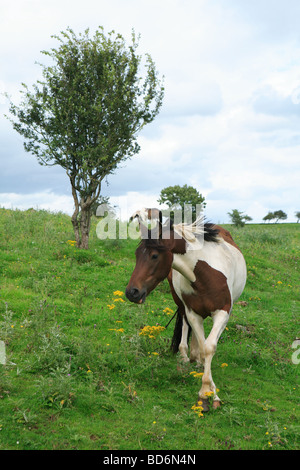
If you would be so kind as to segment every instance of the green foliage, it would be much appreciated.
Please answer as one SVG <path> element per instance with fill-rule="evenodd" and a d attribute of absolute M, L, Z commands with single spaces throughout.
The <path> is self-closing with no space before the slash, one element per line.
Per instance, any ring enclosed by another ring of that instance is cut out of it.
<path fill-rule="evenodd" d="M 245 255 L 248 272 L 247 286 L 242 296 L 234 305 L 230 320 L 220 339 L 212 365 L 212 373 L 222 401 L 221 408 L 199 416 L 192 408 L 196 403 L 201 377 L 195 373 L 203 371 L 195 364 L 184 364 L 169 352 L 174 322 L 163 330 L 176 309 L 167 284 L 162 283 L 150 294 L 144 305 L 135 305 L 125 300 L 124 291 L 135 264 L 134 252 L 138 241 L 119 240 L 118 249 L 108 241 L 96 239 L 96 222 L 93 218 L 88 258 L 76 257 L 82 251 L 73 246 L 69 216 L 62 214 L 51 214 L 45 211 L 15 211 L 0 209 L 0 340 L 5 341 L 7 357 L 6 365 L 0 364 L 0 450 L 29 449 L 39 450 L 66 449 L 116 450 L 135 449 L 158 450 L 238 450 L 295 450 L 299 448 L 298 364 L 293 363 L 293 342 L 297 336 L 300 303 L 299 280 L 300 245 L 298 224 L 248 225 L 242 230 L 233 226 L 226 226 Z M 211 319 L 205 321 L 206 333 L 211 328 Z M 99 258 L 106 263 L 97 263 Z"/>
<path fill-rule="evenodd" d="M 280 220 L 285 220 L 287 219 L 287 215 L 285 212 L 281 210 L 279 210 L 272 212 L 268 212 L 268 213 L 263 219 L 264 221 L 268 221 L 276 219 L 275 222 L 276 223 Z"/>
<path fill-rule="evenodd" d="M 273 212 L 267 212 L 269 213 L 265 215 L 267 216 L 264 216 L 262 220 L 265 221 L 269 221 L 274 219 L 275 217 Z"/>
<path fill-rule="evenodd" d="M 186 185 L 181 186 L 177 185 L 167 187 L 161 190 L 161 192 L 158 201 L 159 204 L 167 204 L 171 211 L 171 217 L 174 218 L 174 212 L 179 211 L 181 218 L 186 206 L 190 206 L 192 213 L 192 221 L 194 221 L 196 217 L 199 213 L 199 205 L 203 209 L 206 205 L 204 197 L 194 188 Z M 197 213 L 198 208 L 198 214 Z"/>
<path fill-rule="evenodd" d="M 64 168 L 70 180 L 75 206 L 75 210 L 72 220 L 78 247 L 87 248 L 92 204 L 99 198 L 102 180 L 114 171 L 120 163 L 136 154 L 140 148 L 137 142 L 137 134 L 147 124 L 153 121 L 160 109 L 164 92 L 151 56 L 147 53 L 144 67 L 145 73 L 142 77 L 140 71 L 142 57 L 137 54 L 138 40 L 132 32 L 132 42 L 127 48 L 124 37 L 111 31 L 106 37 L 101 26 L 95 33 L 93 38 L 89 38 L 89 30 L 77 36 L 70 28 L 59 36 L 52 36 L 61 43 L 57 49 L 53 48 L 49 51 L 42 51 L 48 58 L 52 59 L 53 65 L 41 65 L 43 78 L 33 85 L 32 91 L 23 83 L 23 99 L 19 105 L 10 104 L 11 121 L 15 130 L 25 138 L 24 149 L 34 154 L 41 165 L 59 165 Z"/>
<path fill-rule="evenodd" d="M 287 219 L 287 215 L 284 211 L 280 210 L 278 210 L 274 212 L 274 217 L 276 220 L 277 223 L 278 221 L 279 220 L 285 220 Z"/>
<path fill-rule="evenodd" d="M 245 225 L 246 221 L 250 221 L 253 219 L 249 216 L 244 214 L 236 209 L 233 209 L 232 212 L 228 212 L 228 216 L 229 215 L 233 225 L 237 226 L 238 227 L 242 227 Z"/>

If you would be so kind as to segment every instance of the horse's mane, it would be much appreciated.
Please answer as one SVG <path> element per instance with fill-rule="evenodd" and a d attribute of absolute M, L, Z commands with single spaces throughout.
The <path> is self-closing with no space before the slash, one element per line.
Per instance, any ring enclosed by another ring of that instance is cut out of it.
<path fill-rule="evenodd" d="M 197 236 L 200 237 L 204 237 L 204 240 L 210 242 L 218 242 L 219 231 L 213 223 L 205 222 L 203 217 L 198 219 L 191 224 L 181 223 L 173 226 L 174 231 L 188 242 L 193 242 L 197 240 Z"/>
<path fill-rule="evenodd" d="M 208 222 L 204 223 L 204 218 L 200 218 L 191 224 L 181 223 L 174 225 L 173 221 L 169 220 L 162 228 L 165 228 L 175 232 L 181 237 L 185 240 L 190 243 L 197 241 L 197 237 L 204 237 L 204 240 L 208 242 L 219 242 L 219 231 L 214 224 Z M 163 242 L 163 239 L 156 237 L 152 238 L 150 237 L 141 239 L 140 245 L 142 245 L 148 249 L 156 249 L 160 251 L 166 250 L 167 248 Z M 149 231 L 149 235 L 150 235 L 151 231 Z"/>

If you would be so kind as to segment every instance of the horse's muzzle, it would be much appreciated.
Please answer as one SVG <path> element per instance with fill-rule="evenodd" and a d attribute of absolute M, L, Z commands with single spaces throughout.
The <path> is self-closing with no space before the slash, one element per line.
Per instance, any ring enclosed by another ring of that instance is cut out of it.
<path fill-rule="evenodd" d="M 146 289 L 142 289 L 140 290 L 137 288 L 133 287 L 131 288 L 127 288 L 125 293 L 127 298 L 132 302 L 141 304 L 144 303 L 146 296 Z"/>

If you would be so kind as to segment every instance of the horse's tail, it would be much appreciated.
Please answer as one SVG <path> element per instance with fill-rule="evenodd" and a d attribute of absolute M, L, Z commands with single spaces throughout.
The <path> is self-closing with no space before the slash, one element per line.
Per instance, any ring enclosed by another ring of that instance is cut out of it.
<path fill-rule="evenodd" d="M 181 340 L 182 336 L 183 316 L 180 310 L 180 308 L 178 308 L 176 312 L 176 321 L 175 325 L 172 339 L 171 344 L 171 351 L 175 354 L 179 351 L 179 347 Z M 189 325 L 189 330 L 188 337 L 189 339 L 191 332 L 191 328 Z"/>
<path fill-rule="evenodd" d="M 171 351 L 175 354 L 178 352 L 182 334 L 182 323 L 183 323 L 182 319 L 182 315 L 179 308 L 178 308 L 176 312 L 176 320 L 172 339 L 171 344 Z"/>

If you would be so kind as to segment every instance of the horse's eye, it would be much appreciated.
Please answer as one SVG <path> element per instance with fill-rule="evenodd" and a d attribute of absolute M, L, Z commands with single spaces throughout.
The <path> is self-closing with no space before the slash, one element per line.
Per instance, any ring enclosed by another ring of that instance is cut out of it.
<path fill-rule="evenodd" d="M 158 254 L 156 253 L 152 255 L 151 258 L 152 259 L 154 260 L 158 258 Z"/>

